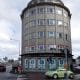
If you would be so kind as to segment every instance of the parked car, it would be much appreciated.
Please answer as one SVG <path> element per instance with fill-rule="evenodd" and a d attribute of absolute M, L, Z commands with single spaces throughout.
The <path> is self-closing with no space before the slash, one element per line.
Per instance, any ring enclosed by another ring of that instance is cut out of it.
<path fill-rule="evenodd" d="M 5 72 L 6 70 L 6 66 L 5 65 L 1 65 L 0 63 L 0 72 Z"/>
<path fill-rule="evenodd" d="M 73 68 L 73 72 L 76 74 L 80 74 L 80 66 L 77 66 Z"/>
<path fill-rule="evenodd" d="M 74 73 L 72 71 L 64 69 L 58 69 L 54 71 L 47 71 L 45 74 L 46 77 L 48 77 L 56 79 L 60 78 L 64 78 L 66 73 L 67 73 L 68 78 L 69 78 L 73 79 L 74 77 Z"/>

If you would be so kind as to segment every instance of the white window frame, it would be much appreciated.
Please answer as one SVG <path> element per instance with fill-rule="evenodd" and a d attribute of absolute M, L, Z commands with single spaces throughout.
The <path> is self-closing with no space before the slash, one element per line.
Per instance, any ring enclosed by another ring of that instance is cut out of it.
<path fill-rule="evenodd" d="M 29 51 L 29 47 L 25 47 L 25 52 L 28 52 Z"/>
<path fill-rule="evenodd" d="M 47 13 L 54 13 L 54 7 L 50 8 L 47 8 Z M 52 12 L 49 10 L 52 9 Z"/>
<path fill-rule="evenodd" d="M 48 48 L 51 52 L 52 50 L 51 49 L 55 50 L 53 49 L 56 49 L 56 45 L 50 44 L 52 45 L 48 45 Z"/>
<path fill-rule="evenodd" d="M 31 51 L 35 51 L 35 47 L 36 46 L 31 46 L 30 47 L 30 51 Z M 34 48 L 34 50 L 32 50 L 32 47 Z"/>
<path fill-rule="evenodd" d="M 42 70 L 46 68 L 45 66 L 47 65 L 45 65 L 46 63 L 44 58 L 42 58 L 40 59 L 38 59 L 38 69 Z M 43 60 L 44 62 L 44 64 L 40 64 L 40 61 Z"/>
<path fill-rule="evenodd" d="M 59 60 L 59 67 L 64 67 L 64 59 L 60 59 Z M 63 60 L 63 64 L 61 64 L 60 60 L 61 62 Z"/>
<path fill-rule="evenodd" d="M 34 32 L 30 34 L 30 39 L 32 39 L 36 38 L 36 32 L 35 34 Z"/>
<path fill-rule="evenodd" d="M 45 8 L 41 7 L 39 8 L 37 8 L 37 13 L 40 14 L 44 14 L 45 10 Z M 41 9 L 42 9 L 42 10 L 41 11 Z"/>
<path fill-rule="evenodd" d="M 31 27 L 34 26 L 32 27 L 36 26 L 36 20 L 32 20 L 30 23 Z"/>
<path fill-rule="evenodd" d="M 48 34 L 49 37 L 54 37 L 55 36 L 55 32 L 49 31 Z M 51 35 L 51 33 L 52 33 L 52 34 Z"/>
<path fill-rule="evenodd" d="M 29 63 L 28 59 L 25 59 L 24 65 L 26 69 L 27 68 L 29 67 Z"/>
<path fill-rule="evenodd" d="M 68 27 L 68 23 L 64 22 L 64 27 Z"/>
<path fill-rule="evenodd" d="M 36 14 L 36 9 L 32 9 L 31 11 L 30 9 L 30 15 L 32 15 Z M 33 12 L 33 13 L 32 14 L 32 12 Z"/>
<path fill-rule="evenodd" d="M 52 58 L 52 61 L 54 62 L 50 62 L 49 65 L 49 69 L 51 70 L 56 68 L 56 60 Z"/>
<path fill-rule="evenodd" d="M 66 17 L 68 16 L 67 13 L 64 12 L 63 14 L 65 18 Z"/>
<path fill-rule="evenodd" d="M 45 19 L 38 19 L 37 21 L 37 25 L 40 26 L 46 25 L 45 24 Z"/>
<path fill-rule="evenodd" d="M 56 9 L 56 14 L 62 15 L 62 10 L 58 9 Z"/>
<path fill-rule="evenodd" d="M 56 24 L 55 20 L 53 19 L 47 19 L 47 24 L 51 26 Z"/>
<path fill-rule="evenodd" d="M 36 67 L 36 60 L 34 59 L 29 59 L 29 68 L 31 69 L 35 69 Z M 31 62 L 32 60 L 33 62 L 34 63 Z"/>
<path fill-rule="evenodd" d="M 26 12 L 26 17 L 29 17 L 29 12 Z"/>
<path fill-rule="evenodd" d="M 60 38 L 63 38 L 63 34 L 62 33 L 58 32 L 56 34 L 56 38 Z M 61 37 L 60 37 L 60 33 L 61 35 Z"/>
<path fill-rule="evenodd" d="M 43 50 L 41 51 L 45 50 L 45 45 L 38 45 L 38 50 L 40 51 Z M 41 48 L 42 46 L 42 50 Z"/>
<path fill-rule="evenodd" d="M 58 20 L 57 24 L 58 26 L 62 26 L 63 25 L 63 21 L 62 20 Z"/>
<path fill-rule="evenodd" d="M 44 37 L 45 32 L 43 31 L 39 31 L 38 34 L 38 38 L 40 38 Z"/>

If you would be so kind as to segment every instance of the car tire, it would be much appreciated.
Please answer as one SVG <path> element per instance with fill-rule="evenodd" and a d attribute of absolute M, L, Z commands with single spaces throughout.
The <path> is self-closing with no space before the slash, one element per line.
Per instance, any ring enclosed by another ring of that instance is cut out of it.
<path fill-rule="evenodd" d="M 53 79 L 58 79 L 58 75 L 56 74 L 54 74 L 53 77 Z"/>
<path fill-rule="evenodd" d="M 73 79 L 74 77 L 73 73 L 72 75 L 71 73 L 69 76 L 70 79 Z"/>

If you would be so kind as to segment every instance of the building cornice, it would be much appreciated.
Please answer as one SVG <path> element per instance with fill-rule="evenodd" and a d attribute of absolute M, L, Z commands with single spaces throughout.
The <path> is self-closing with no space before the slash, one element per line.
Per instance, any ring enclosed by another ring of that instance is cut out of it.
<path fill-rule="evenodd" d="M 65 59 L 65 54 L 63 53 L 45 53 L 47 54 L 43 53 L 28 53 L 26 54 L 22 54 L 21 56 L 25 57 L 23 56 L 30 57 L 64 57 Z M 69 57 L 69 58 L 73 56 L 73 55 L 69 53 L 67 56 Z"/>
<path fill-rule="evenodd" d="M 63 8 L 67 11 L 70 18 L 71 18 L 71 14 L 69 9 L 65 6 L 61 4 L 48 2 L 44 2 L 42 3 L 38 3 L 30 5 L 29 5 L 23 10 L 21 15 L 21 19 L 23 19 L 23 16 L 25 12 L 26 11 L 31 8 L 38 6 L 46 6 L 44 5 L 56 6 Z"/>

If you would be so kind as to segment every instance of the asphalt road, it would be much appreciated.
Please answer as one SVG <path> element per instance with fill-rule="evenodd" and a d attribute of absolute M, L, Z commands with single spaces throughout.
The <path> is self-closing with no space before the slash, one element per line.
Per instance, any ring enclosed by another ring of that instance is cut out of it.
<path fill-rule="evenodd" d="M 0 72 L 0 80 L 17 80 L 17 76 L 18 75 L 14 74 L 9 73 L 11 69 L 12 66 L 6 66 L 6 72 Z"/>
<path fill-rule="evenodd" d="M 17 79 L 17 75 L 8 73 L 9 72 L 0 72 L 0 80 L 16 80 Z"/>

